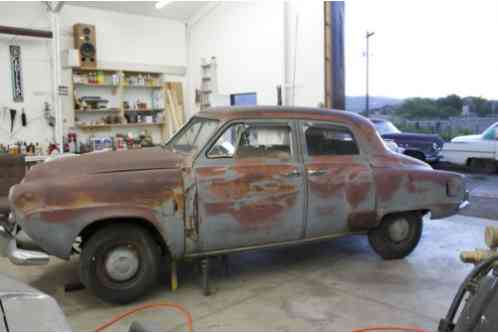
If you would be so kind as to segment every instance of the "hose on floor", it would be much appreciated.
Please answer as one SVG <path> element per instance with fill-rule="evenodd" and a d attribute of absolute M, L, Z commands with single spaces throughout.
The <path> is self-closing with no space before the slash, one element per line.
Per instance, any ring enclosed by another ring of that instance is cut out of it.
<path fill-rule="evenodd" d="M 185 308 L 181 305 L 174 303 L 162 302 L 164 303 L 157 303 L 141 305 L 116 316 L 109 321 L 99 326 L 95 330 L 95 332 L 100 332 L 113 325 L 119 321 L 145 309 L 160 308 L 173 308 L 184 316 L 187 326 L 187 330 L 191 332 L 193 331 L 193 322 L 191 313 Z"/>

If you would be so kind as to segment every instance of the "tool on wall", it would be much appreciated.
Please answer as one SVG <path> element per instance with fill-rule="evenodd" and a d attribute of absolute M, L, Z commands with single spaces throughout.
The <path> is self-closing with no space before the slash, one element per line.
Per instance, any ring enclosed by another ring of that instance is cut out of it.
<path fill-rule="evenodd" d="M 24 108 L 22 108 L 21 118 L 21 122 L 23 127 L 27 127 L 27 118 Z"/>
<path fill-rule="evenodd" d="M 16 102 L 24 102 L 24 95 L 22 78 L 21 63 L 21 51 L 20 46 L 14 45 L 9 46 L 10 53 L 11 71 L 12 79 L 13 101 Z"/>
<path fill-rule="evenodd" d="M 10 134 L 13 134 L 13 131 L 16 117 L 17 111 L 14 109 L 10 109 L 10 115 L 11 121 Z"/>

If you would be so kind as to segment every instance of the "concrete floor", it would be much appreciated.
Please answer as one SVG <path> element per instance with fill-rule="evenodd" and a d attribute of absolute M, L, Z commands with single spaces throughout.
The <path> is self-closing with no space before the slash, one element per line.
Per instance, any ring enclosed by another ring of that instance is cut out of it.
<path fill-rule="evenodd" d="M 190 310 L 194 319 L 194 329 L 199 331 L 282 330 L 348 330 L 369 325 L 390 324 L 416 325 L 433 330 L 437 328 L 438 320 L 445 314 L 458 287 L 472 267 L 461 263 L 458 258 L 459 251 L 483 246 L 483 232 L 486 225 L 491 224 L 498 226 L 497 221 L 461 216 L 455 216 L 444 220 L 426 222 L 422 240 L 417 249 L 407 259 L 395 261 L 383 261 L 371 250 L 365 237 L 357 236 L 321 243 L 285 249 L 259 251 L 229 256 L 231 276 L 222 276 L 221 267 L 213 274 L 212 283 L 215 294 L 208 297 L 203 296 L 200 286 L 200 274 L 193 273 L 192 264 L 186 263 L 180 267 L 179 288 L 175 293 L 169 292 L 166 282 L 139 303 L 126 306 L 115 306 L 103 303 L 86 290 L 66 294 L 63 290 L 64 283 L 77 281 L 77 258 L 70 262 L 52 260 L 48 267 L 15 267 L 5 259 L 0 259 L 1 272 L 25 282 L 55 297 L 61 306 L 74 330 L 91 330 L 117 314 L 139 304 L 166 301 L 180 303 Z M 182 317 L 173 311 L 152 310 L 116 324 L 111 330 L 127 330 L 132 320 L 137 319 L 163 330 L 185 330 Z"/>

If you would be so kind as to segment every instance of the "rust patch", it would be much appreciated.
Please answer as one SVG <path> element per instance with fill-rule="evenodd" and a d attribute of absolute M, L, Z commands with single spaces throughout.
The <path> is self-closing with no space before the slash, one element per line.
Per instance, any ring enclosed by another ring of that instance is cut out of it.
<path fill-rule="evenodd" d="M 348 202 L 353 209 L 356 209 L 363 201 L 367 200 L 369 192 L 370 192 L 371 186 L 368 182 L 362 182 L 360 183 L 349 183 L 347 187 L 346 196 Z"/>

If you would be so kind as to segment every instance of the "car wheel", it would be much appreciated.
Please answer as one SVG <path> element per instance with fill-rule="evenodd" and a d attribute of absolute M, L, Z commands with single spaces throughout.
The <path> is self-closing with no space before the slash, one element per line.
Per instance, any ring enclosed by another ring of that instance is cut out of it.
<path fill-rule="evenodd" d="M 82 283 L 100 298 L 108 302 L 123 304 L 131 302 L 144 295 L 158 280 L 160 248 L 148 231 L 136 225 L 119 223 L 119 225 L 112 225 L 99 230 L 85 242 L 80 259 L 80 273 Z"/>
<path fill-rule="evenodd" d="M 417 214 L 398 214 L 385 217 L 377 228 L 371 230 L 368 235 L 369 242 L 372 248 L 384 259 L 400 259 L 405 257 L 413 251 L 419 242 L 423 228 L 422 217 Z"/>
<path fill-rule="evenodd" d="M 497 170 L 497 164 L 495 161 L 491 160 L 479 159 L 474 158 L 470 160 L 469 165 L 472 171 L 477 173 L 492 174 L 496 172 Z"/>

